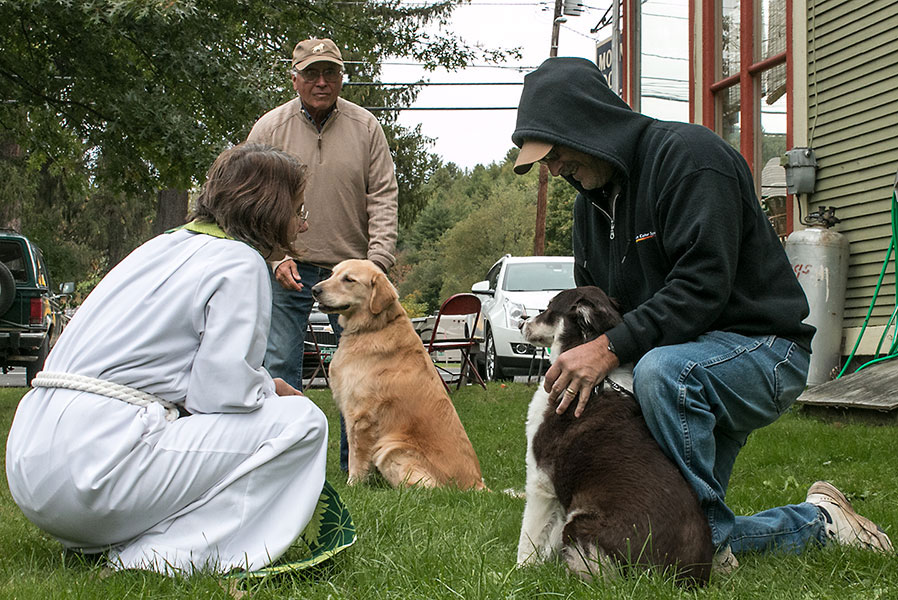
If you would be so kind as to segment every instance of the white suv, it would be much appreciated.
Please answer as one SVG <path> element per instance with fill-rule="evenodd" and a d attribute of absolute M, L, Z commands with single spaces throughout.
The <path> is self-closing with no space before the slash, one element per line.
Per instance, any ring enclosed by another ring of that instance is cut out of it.
<path fill-rule="evenodd" d="M 573 271 L 574 267 L 574 257 L 560 257 L 538 256 L 514 257 L 506 254 L 489 269 L 486 280 L 472 285 L 472 292 L 480 297 L 482 304 L 482 316 L 479 327 L 484 328 L 477 333 L 484 339 L 478 358 L 486 380 L 496 380 L 518 375 L 537 374 L 544 365 L 539 361 L 533 362 L 535 348 L 524 341 L 519 328 L 524 320 L 545 310 L 548 303 L 559 291 L 575 287 Z"/>

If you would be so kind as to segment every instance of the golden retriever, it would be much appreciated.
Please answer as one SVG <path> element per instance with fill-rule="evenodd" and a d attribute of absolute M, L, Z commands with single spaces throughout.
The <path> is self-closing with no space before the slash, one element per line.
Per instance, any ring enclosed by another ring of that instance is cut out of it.
<path fill-rule="evenodd" d="M 338 313 L 343 332 L 330 365 L 330 383 L 335 401 L 344 418 L 349 446 L 349 485 L 357 483 L 367 478 L 372 463 L 392 486 L 420 484 L 429 487 L 452 485 L 462 489 L 484 489 L 478 458 L 430 357 L 398 299 L 398 294 L 383 272 L 372 262 L 365 260 L 346 260 L 335 266 L 331 277 L 313 286 L 312 293 L 324 313 Z"/>

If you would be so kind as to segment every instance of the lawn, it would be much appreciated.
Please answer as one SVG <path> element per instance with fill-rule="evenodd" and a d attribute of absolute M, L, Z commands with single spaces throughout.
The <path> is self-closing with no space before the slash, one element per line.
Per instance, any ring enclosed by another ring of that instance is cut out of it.
<path fill-rule="evenodd" d="M 523 500 L 501 493 L 504 488 L 524 488 L 524 417 L 533 386 L 519 383 L 504 386 L 491 383 L 486 391 L 475 385 L 453 393 L 453 399 L 480 459 L 486 483 L 494 492 L 461 492 L 452 490 L 392 489 L 376 483 L 348 488 L 337 466 L 338 418 L 328 390 L 310 390 L 309 395 L 328 415 L 332 429 L 327 473 L 353 514 L 359 537 L 355 545 L 318 570 L 302 576 L 281 576 L 259 581 L 248 587 L 250 598 L 357 599 L 573 599 L 577 598 L 622 599 L 690 598 L 707 599 L 898 599 L 898 561 L 895 556 L 835 547 L 816 549 L 799 556 L 760 555 L 740 557 L 741 567 L 731 576 L 714 578 L 707 588 L 683 592 L 662 577 L 645 575 L 607 583 L 584 583 L 570 576 L 558 563 L 520 570 L 514 565 Z M 796 411 L 752 436 L 735 466 L 728 501 L 738 514 L 748 514 L 780 504 L 801 502 L 812 481 L 829 478 L 849 496 L 858 511 L 880 523 L 893 539 L 898 539 L 898 473 L 895 451 L 898 432 L 896 425 L 865 425 L 813 418 Z M 168 578 L 145 572 L 121 572 L 100 579 L 100 566 L 85 563 L 27 522 L 10 497 L 5 481 L 0 488 L 0 598 L 228 598 L 214 577 Z M 0 389 L 0 430 L 7 431 L 23 388 Z"/>

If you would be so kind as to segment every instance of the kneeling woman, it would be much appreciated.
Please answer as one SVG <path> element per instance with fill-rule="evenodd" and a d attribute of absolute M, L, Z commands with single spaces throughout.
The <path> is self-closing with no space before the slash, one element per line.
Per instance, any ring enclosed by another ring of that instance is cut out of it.
<path fill-rule="evenodd" d="M 112 567 L 149 569 L 165 573 L 201 570 L 259 569 L 279 557 L 300 534 L 312 516 L 324 482 L 327 430 L 324 414 L 309 400 L 280 379 L 273 380 L 261 366 L 269 328 L 271 295 L 266 259 L 278 259 L 306 226 L 301 216 L 306 169 L 288 154 L 263 146 L 245 144 L 225 151 L 211 167 L 191 223 L 174 232 L 158 236 L 135 250 L 109 273 L 83 303 L 49 355 L 45 367 L 19 405 L 8 439 L 6 462 L 11 495 L 29 519 L 68 547 L 87 552 L 107 551 Z"/>

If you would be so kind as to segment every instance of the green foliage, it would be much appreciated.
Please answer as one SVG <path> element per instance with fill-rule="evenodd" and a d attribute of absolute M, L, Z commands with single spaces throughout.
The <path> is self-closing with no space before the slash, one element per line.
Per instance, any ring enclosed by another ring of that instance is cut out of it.
<path fill-rule="evenodd" d="M 535 190 L 524 188 L 503 187 L 495 190 L 488 196 L 485 205 L 475 210 L 446 233 L 440 243 L 445 268 L 441 293 L 442 298 L 461 291 L 468 291 L 473 283 L 483 279 L 488 269 L 504 254 L 527 255 L 532 254 L 536 210 L 535 203 Z"/>
<path fill-rule="evenodd" d="M 413 293 L 400 300 L 401 305 L 405 310 L 409 318 L 426 317 L 429 313 L 427 304 L 419 301 L 416 293 Z"/>
<path fill-rule="evenodd" d="M 563 179 L 550 177 L 548 185 L 548 193 L 546 223 L 546 237 L 545 254 L 551 256 L 569 256 L 573 255 L 572 242 L 572 220 L 574 201 L 577 194 L 576 190 Z"/>
<path fill-rule="evenodd" d="M 740 555 L 740 568 L 730 576 L 714 577 L 707 588 L 683 591 L 658 574 L 635 574 L 625 579 L 586 583 L 569 575 L 561 563 L 553 562 L 536 567 L 516 568 L 515 558 L 524 500 L 502 493 L 507 487 L 521 492 L 524 484 L 524 421 L 535 384 L 515 383 L 504 385 L 490 383 L 486 391 L 475 385 L 453 392 L 451 397 L 479 458 L 489 492 L 463 492 L 455 490 L 391 489 L 375 476 L 368 482 L 350 488 L 338 466 L 339 415 L 328 389 L 311 389 L 308 396 L 326 413 L 330 427 L 327 476 L 351 511 L 359 536 L 355 545 L 320 568 L 302 575 L 276 577 L 251 584 L 250 597 L 260 600 L 298 598 L 311 600 L 367 599 L 453 600 L 463 598 L 523 600 L 537 598 L 664 600 L 779 600 L 837 598 L 847 600 L 892 600 L 898 585 L 895 556 L 833 546 L 810 550 L 800 555 Z M 778 505 L 803 501 L 808 486 L 817 479 L 828 478 L 840 487 L 862 514 L 881 524 L 894 541 L 898 535 L 898 474 L 893 467 L 895 424 L 874 426 L 816 420 L 794 412 L 754 434 L 741 453 L 733 471 L 728 500 L 737 514 L 748 514 Z M 141 571 L 118 572 L 107 578 L 98 577 L 103 565 L 63 551 L 62 546 L 28 522 L 14 504 L 5 485 L 0 487 L 0 594 L 7 599 L 78 598 L 88 600 L 114 598 L 228 599 L 214 577 L 169 578 Z M 25 389 L 0 389 L 0 431 L 7 432 L 16 404 Z"/>
<path fill-rule="evenodd" d="M 513 174 L 512 167 L 517 155 L 516 148 L 508 154 L 503 162 L 485 166 L 479 165 L 470 171 L 461 171 L 453 164 L 445 165 L 433 173 L 424 189 L 429 199 L 413 224 L 403 229 L 400 238 L 402 243 L 398 269 L 394 275 L 401 297 L 412 296 L 428 306 L 429 312 L 435 312 L 444 299 L 455 293 L 469 291 L 472 284 L 483 279 L 491 266 L 504 254 L 524 256 L 533 254 L 538 176 L 537 168 L 524 176 Z M 548 189 L 545 255 L 571 255 L 571 220 L 575 191 L 566 181 L 550 177 Z"/>

